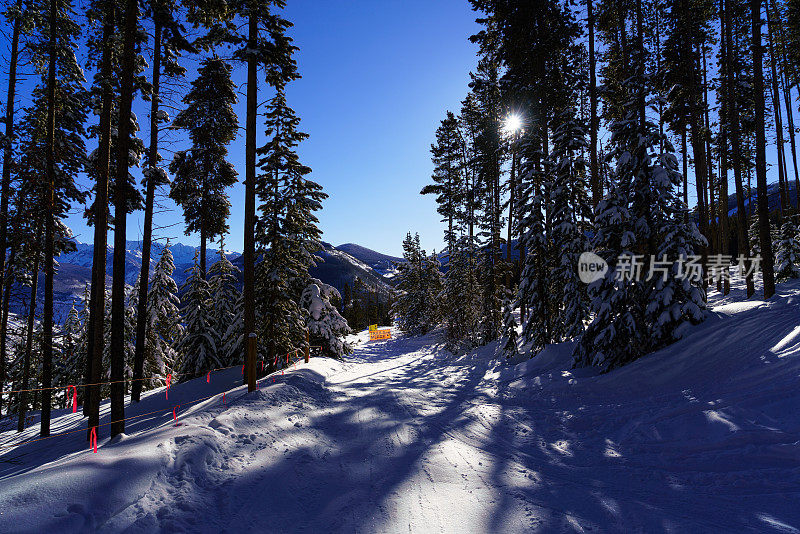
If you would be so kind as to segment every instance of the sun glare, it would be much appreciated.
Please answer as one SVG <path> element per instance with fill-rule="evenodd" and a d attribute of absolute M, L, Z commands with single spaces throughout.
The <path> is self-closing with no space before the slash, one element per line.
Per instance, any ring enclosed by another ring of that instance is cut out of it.
<path fill-rule="evenodd" d="M 520 130 L 522 126 L 522 120 L 520 116 L 516 113 L 512 113 L 507 116 L 504 123 L 504 130 L 508 133 L 512 134 Z"/>

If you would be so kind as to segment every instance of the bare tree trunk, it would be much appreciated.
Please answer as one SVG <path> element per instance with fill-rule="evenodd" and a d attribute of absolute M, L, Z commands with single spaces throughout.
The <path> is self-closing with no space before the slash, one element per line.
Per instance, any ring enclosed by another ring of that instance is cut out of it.
<path fill-rule="evenodd" d="M 162 28 L 160 16 L 156 13 L 154 17 L 154 40 L 153 89 L 150 114 L 150 144 L 148 156 L 148 165 L 150 172 L 146 186 L 145 211 L 142 250 L 142 265 L 139 278 L 137 319 L 133 375 L 131 390 L 131 399 L 135 402 L 139 402 L 143 384 L 142 385 L 145 350 L 149 272 L 152 244 L 152 225 L 154 204 L 155 182 L 158 167 L 158 137 L 159 131 L 158 120 L 160 89 L 160 81 Z"/>
<path fill-rule="evenodd" d="M 243 269 L 243 302 L 244 306 L 243 315 L 245 342 L 249 339 L 250 334 L 254 334 L 255 326 L 255 278 L 254 274 L 255 264 L 255 225 L 256 221 L 255 206 L 256 194 L 255 190 L 256 172 L 256 127 L 258 92 L 257 69 L 257 59 L 251 54 L 247 61 L 247 102 L 246 125 L 246 157 L 244 224 Z M 258 22 L 255 14 L 249 14 L 249 25 L 248 46 L 255 50 L 258 37 Z M 247 377 L 253 374 L 248 370 Z"/>
<path fill-rule="evenodd" d="M 103 29 L 103 49 L 101 62 L 102 94 L 99 133 L 98 160 L 96 170 L 96 181 L 94 244 L 89 337 L 87 357 L 87 384 L 97 384 L 101 381 L 104 347 L 105 314 L 106 274 L 108 236 L 108 192 L 110 172 L 111 134 L 111 110 L 113 103 L 113 90 L 111 86 L 112 66 L 111 60 L 112 50 L 111 40 L 115 30 L 115 9 L 112 2 L 106 2 L 105 7 Z M 87 427 L 87 440 L 93 427 L 99 434 L 99 410 L 101 390 L 99 385 L 87 386 L 84 414 L 88 416 Z"/>
<path fill-rule="evenodd" d="M 603 195 L 603 185 L 599 175 L 599 169 L 597 153 L 598 131 L 598 122 L 597 105 L 598 101 L 597 92 L 595 46 L 593 0 L 587 0 L 588 29 L 589 35 L 589 67 L 590 81 L 589 88 L 590 110 L 590 166 L 592 201 L 592 206 L 596 207 Z"/>
<path fill-rule="evenodd" d="M 113 263 L 111 337 L 111 437 L 123 433 L 125 428 L 124 413 L 124 396 L 125 392 L 124 373 L 125 273 L 127 199 L 125 194 L 129 169 L 129 157 L 131 126 L 131 112 L 133 97 L 133 73 L 135 65 L 135 38 L 138 15 L 138 0 L 126 0 L 124 27 L 124 41 L 121 65 L 122 71 L 120 93 L 118 153 L 117 159 L 114 227 L 114 248 Z"/>
<path fill-rule="evenodd" d="M 764 300 L 769 299 L 775 293 L 774 264 L 770 232 L 769 211 L 767 193 L 767 181 L 765 143 L 765 113 L 763 67 L 761 4 L 760 0 L 750 0 L 752 27 L 752 44 L 754 83 L 755 136 L 757 196 L 757 202 L 759 221 L 759 230 L 762 260 L 762 272 L 764 288 Z"/>
<path fill-rule="evenodd" d="M 773 108 L 775 123 L 777 150 L 777 158 L 779 179 L 780 201 L 780 205 L 781 213 L 788 213 L 790 206 L 788 187 L 788 180 L 785 155 L 785 144 L 783 134 L 783 127 L 779 89 L 778 77 L 772 28 L 773 24 L 771 20 L 769 5 L 766 6 L 768 43 L 769 51 L 769 59 L 771 71 L 771 83 Z"/>
<path fill-rule="evenodd" d="M 50 44 L 47 89 L 46 160 L 47 172 L 47 197 L 45 203 L 45 237 L 44 256 L 45 285 L 43 321 L 42 374 L 42 400 L 40 436 L 50 435 L 50 427 L 52 392 L 49 388 L 52 386 L 53 330 L 53 294 L 54 272 L 55 162 L 54 148 L 55 140 L 55 98 L 56 54 L 56 28 L 57 6 L 56 0 L 50 0 L 49 28 L 50 34 Z"/>
<path fill-rule="evenodd" d="M 728 211 L 728 151 L 727 147 L 730 127 L 731 114 L 724 98 L 721 103 L 727 124 L 720 120 L 720 139 L 719 146 L 720 158 L 719 179 L 720 183 L 719 214 L 720 240 L 720 253 L 726 256 L 730 254 L 729 244 L 730 238 Z M 722 84 L 726 93 L 732 89 L 728 83 L 727 47 L 726 41 L 723 37 L 721 41 L 720 66 L 722 73 Z M 721 33 L 725 35 L 724 5 L 720 1 L 720 15 Z M 730 280 L 724 276 L 722 291 L 725 296 L 730 293 Z"/>
<path fill-rule="evenodd" d="M 0 315 L 0 355 L 5 361 L 5 356 L 7 352 L 7 341 L 6 337 L 9 314 L 10 296 L 13 278 L 10 276 L 10 272 L 6 272 L 6 277 L 1 281 L 3 285 L 2 302 L 2 311 Z M 8 264 L 9 267 L 14 264 L 17 248 L 16 243 L 13 243 L 10 248 Z M 0 385 L 5 383 L 0 381 Z"/>
<path fill-rule="evenodd" d="M 787 117 L 787 122 L 793 165 L 795 180 L 795 188 L 796 213 L 800 213 L 800 172 L 798 169 L 798 162 L 796 142 L 796 132 L 794 124 L 794 112 L 791 101 L 791 89 L 792 85 L 789 80 L 789 71 L 791 67 L 787 59 L 785 44 L 786 40 L 780 13 L 774 0 L 772 0 L 772 6 L 778 31 L 778 39 L 780 46 L 781 72 L 781 76 L 785 108 Z"/>
<path fill-rule="evenodd" d="M 28 400 L 28 394 L 30 371 L 30 366 L 32 350 L 33 332 L 35 324 L 35 318 L 40 261 L 40 252 L 38 248 L 41 241 L 42 225 L 41 219 L 37 224 L 36 239 L 33 247 L 35 256 L 32 273 L 33 277 L 32 281 L 27 322 L 26 341 L 25 351 L 23 359 L 23 378 L 19 400 L 18 421 L 17 431 L 22 432 L 25 427 L 25 422 Z"/>
<path fill-rule="evenodd" d="M 14 120 L 16 77 L 16 72 L 18 59 L 19 39 L 21 22 L 18 15 L 14 20 L 10 56 L 5 129 L 6 142 L 4 148 L 2 182 L 0 193 L 0 286 L 0 291 L 4 291 L 6 266 L 7 231 L 8 219 L 8 208 L 10 192 L 10 183 L 12 159 L 12 141 L 14 133 Z M 5 340 L 7 323 L 4 321 L 0 328 L 0 338 L 2 338 L 0 350 L 0 415 L 2 415 L 2 406 L 3 400 L 2 387 L 6 379 L 6 347 Z"/>

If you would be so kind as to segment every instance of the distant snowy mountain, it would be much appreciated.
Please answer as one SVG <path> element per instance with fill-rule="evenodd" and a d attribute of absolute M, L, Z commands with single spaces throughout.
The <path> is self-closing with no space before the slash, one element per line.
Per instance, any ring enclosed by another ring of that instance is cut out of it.
<path fill-rule="evenodd" d="M 384 275 L 389 269 L 388 261 L 398 259 L 355 245 L 362 256 L 374 261 L 376 268 L 346 252 L 326 243 L 319 255 L 324 261 L 310 270 L 312 275 L 342 291 L 345 284 L 353 285 L 357 279 L 388 297 L 392 289 Z M 58 268 L 54 283 L 54 300 L 56 321 L 62 321 L 74 301 L 78 305 L 90 280 L 94 249 L 93 245 L 76 241 L 76 250 L 57 257 Z M 169 248 L 173 255 L 175 266 L 173 277 L 180 287 L 187 277 L 186 271 L 192 267 L 196 251 L 200 248 L 175 242 Z M 128 241 L 126 245 L 126 283 L 134 284 L 142 267 L 141 241 Z M 30 300 L 30 289 L 26 287 L 14 287 L 11 307 L 12 312 L 24 314 Z M 154 243 L 149 267 L 152 272 L 164 248 L 164 243 Z M 110 284 L 112 272 L 113 246 L 107 248 L 107 283 Z M 207 263 L 210 268 L 219 258 L 219 250 L 208 248 L 207 253 Z M 40 273 L 37 301 L 37 307 L 41 310 L 43 298 L 44 275 Z M 241 269 L 242 263 L 241 253 L 229 252 L 226 256 Z"/>
<path fill-rule="evenodd" d="M 367 265 L 380 274 L 390 280 L 394 278 L 398 271 L 397 264 L 405 261 L 402 258 L 386 255 L 356 244 L 348 243 L 336 247 L 336 249 L 346 253 Z"/>

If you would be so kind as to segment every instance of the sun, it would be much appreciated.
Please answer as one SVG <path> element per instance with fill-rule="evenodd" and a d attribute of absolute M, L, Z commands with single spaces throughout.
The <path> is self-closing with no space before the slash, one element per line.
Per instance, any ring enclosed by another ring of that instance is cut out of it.
<path fill-rule="evenodd" d="M 510 113 L 506 118 L 504 122 L 503 128 L 505 132 L 512 134 L 518 131 L 522 128 L 522 119 L 519 115 L 515 113 Z"/>

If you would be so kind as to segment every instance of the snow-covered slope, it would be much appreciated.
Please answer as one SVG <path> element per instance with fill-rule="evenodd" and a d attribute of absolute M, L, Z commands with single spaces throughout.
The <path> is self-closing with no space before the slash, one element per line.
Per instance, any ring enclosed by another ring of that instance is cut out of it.
<path fill-rule="evenodd" d="M 351 243 L 348 243 L 337 246 L 336 249 L 347 253 L 358 260 L 368 265 L 377 272 L 389 280 L 393 280 L 397 274 L 397 264 L 404 262 L 403 258 L 395 257 L 380 253 L 362 246 Z"/>
<path fill-rule="evenodd" d="M 569 345 L 552 346 L 531 360 L 507 362 L 490 346 L 459 357 L 447 353 L 435 335 L 368 342 L 366 331 L 350 338 L 358 348 L 344 363 L 319 358 L 262 383 L 260 391 L 245 395 L 238 368 L 171 388 L 168 402 L 162 390 L 153 392 L 125 415 L 164 411 L 137 418 L 127 427 L 128 435 L 111 443 L 103 436 L 97 455 L 86 451 L 81 433 L 0 450 L 0 532 L 13 532 L 583 532 L 800 532 L 800 283 L 779 285 L 779 295 L 767 303 L 719 299 L 708 320 L 674 345 L 606 375 L 570 369 Z M 172 406 L 229 388 L 225 406 L 219 395 L 179 409 L 179 427 L 172 424 Z M 59 413 L 54 431 L 79 429 L 83 421 L 76 415 Z M 3 433 L 0 442 L 20 439 L 14 433 Z M 36 437 L 33 428 L 22 437 Z"/>

